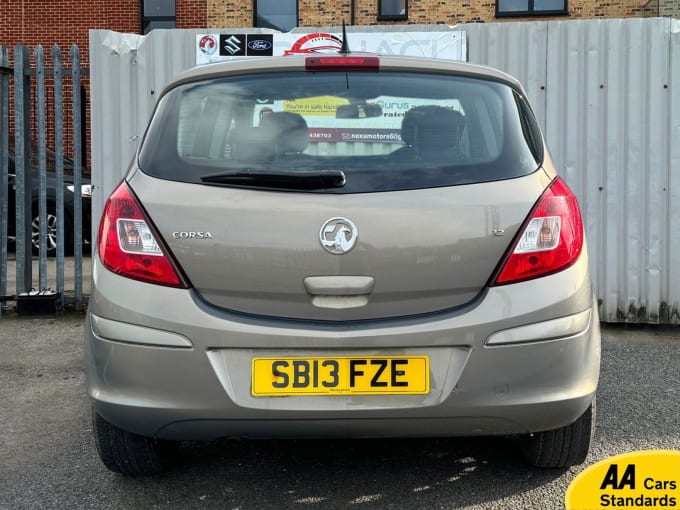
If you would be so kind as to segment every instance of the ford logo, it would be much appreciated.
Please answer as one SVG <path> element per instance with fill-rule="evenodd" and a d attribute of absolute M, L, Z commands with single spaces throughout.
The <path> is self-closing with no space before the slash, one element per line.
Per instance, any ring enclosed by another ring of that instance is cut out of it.
<path fill-rule="evenodd" d="M 268 50 L 273 47 L 271 42 L 266 40 L 255 40 L 248 42 L 248 46 L 249 50 L 262 51 Z"/>

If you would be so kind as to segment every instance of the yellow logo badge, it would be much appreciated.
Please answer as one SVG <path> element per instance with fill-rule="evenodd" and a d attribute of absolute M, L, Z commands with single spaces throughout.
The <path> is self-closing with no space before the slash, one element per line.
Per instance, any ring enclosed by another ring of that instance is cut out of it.
<path fill-rule="evenodd" d="M 566 510 L 637 509 L 680 509 L 680 450 L 649 450 L 629 453 L 616 456 L 603 460 L 587 468 L 574 479 L 568 488 L 565 499 Z"/>

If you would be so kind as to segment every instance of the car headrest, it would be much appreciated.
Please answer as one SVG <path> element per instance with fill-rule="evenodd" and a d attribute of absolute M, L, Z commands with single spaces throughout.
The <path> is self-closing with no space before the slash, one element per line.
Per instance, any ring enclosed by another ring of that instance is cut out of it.
<path fill-rule="evenodd" d="M 416 147 L 420 151 L 446 150 L 458 145 L 462 132 L 465 127 L 465 118 L 461 113 L 450 109 L 435 105 L 426 105 L 412 108 L 406 113 L 402 122 L 401 134 L 402 140 L 407 146 Z"/>
<path fill-rule="evenodd" d="M 264 137 L 270 140 L 275 149 L 277 155 L 303 152 L 307 147 L 309 143 L 309 134 L 307 124 L 303 117 L 299 114 L 288 112 L 274 112 L 263 115 L 261 119 L 259 129 L 263 131 Z"/>
<path fill-rule="evenodd" d="M 278 156 L 301 153 L 306 149 L 309 143 L 309 136 L 307 124 L 301 115 L 288 112 L 274 112 L 263 115 L 259 127 L 237 128 L 230 137 L 230 145 L 232 153 L 232 158 L 246 162 L 266 162 Z"/>
<path fill-rule="evenodd" d="M 264 136 L 265 133 L 258 127 L 252 127 L 244 128 L 242 127 L 235 129 L 230 138 L 231 155 L 232 159 L 244 162 L 264 162 L 272 159 L 275 155 L 275 150 L 271 140 Z"/>

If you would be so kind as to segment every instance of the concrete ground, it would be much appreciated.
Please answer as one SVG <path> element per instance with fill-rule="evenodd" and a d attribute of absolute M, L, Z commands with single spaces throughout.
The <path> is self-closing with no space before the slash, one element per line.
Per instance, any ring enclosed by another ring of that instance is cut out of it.
<path fill-rule="evenodd" d="M 216 441 L 204 444 L 185 443 L 180 450 L 180 464 L 165 475 L 135 480 L 108 472 L 99 461 L 93 440 L 82 366 L 83 313 L 70 313 L 58 319 L 28 319 L 5 315 L 0 320 L 0 509 L 81 508 L 103 509 L 204 508 L 237 509 L 447 509 L 562 510 L 564 494 L 571 480 L 586 466 L 609 456 L 640 449 L 680 449 L 680 328 L 605 328 L 603 336 L 602 374 L 598 398 L 598 424 L 595 442 L 585 465 L 567 470 L 533 470 L 518 458 L 515 441 L 485 438 L 462 439 L 267 441 Z"/>

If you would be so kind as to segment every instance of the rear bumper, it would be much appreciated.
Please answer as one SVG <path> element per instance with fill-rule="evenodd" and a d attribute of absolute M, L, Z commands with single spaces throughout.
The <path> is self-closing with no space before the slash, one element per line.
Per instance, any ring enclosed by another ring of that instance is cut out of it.
<path fill-rule="evenodd" d="M 257 437 L 376 437 L 522 434 L 561 427 L 575 421 L 587 408 L 596 392 L 600 362 L 600 336 L 597 312 L 587 275 L 587 261 L 585 257 L 570 269 L 536 282 L 489 289 L 485 296 L 468 310 L 415 319 L 343 326 L 264 321 L 209 309 L 189 291 L 165 288 L 122 279 L 104 269 L 94 257 L 94 288 L 85 332 L 88 391 L 97 412 L 114 425 L 139 434 L 170 439 L 209 439 L 226 436 Z M 326 397 L 254 397 L 250 395 L 250 360 L 255 356 L 288 356 L 351 355 L 400 354 L 425 354 L 430 358 L 431 390 L 429 395 Z M 540 330 L 542 321 L 553 331 L 555 318 L 579 315 L 591 309 L 590 319 L 583 327 L 555 339 L 487 346 L 488 338 L 499 332 L 532 324 L 532 331 Z M 97 290 L 107 288 L 106 296 Z"/>

